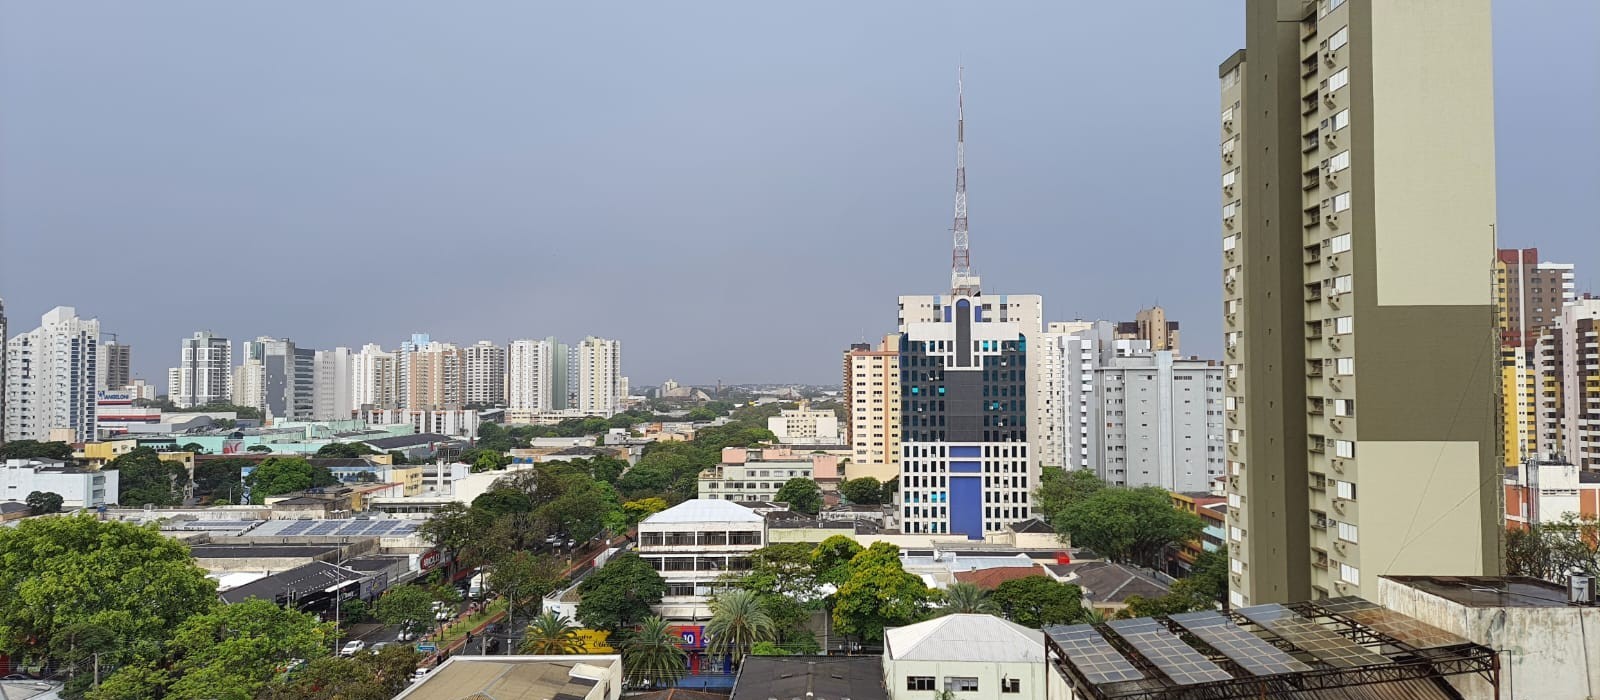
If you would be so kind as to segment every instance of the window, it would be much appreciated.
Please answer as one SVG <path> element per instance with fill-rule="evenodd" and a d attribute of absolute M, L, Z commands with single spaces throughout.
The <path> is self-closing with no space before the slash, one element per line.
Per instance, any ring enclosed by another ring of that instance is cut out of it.
<path fill-rule="evenodd" d="M 1330 76 L 1327 82 L 1327 88 L 1330 93 L 1342 88 L 1348 84 L 1348 68 L 1338 71 Z"/>
<path fill-rule="evenodd" d="M 946 677 L 944 680 L 945 690 L 957 692 L 978 692 L 978 679 L 975 677 Z"/>
<path fill-rule="evenodd" d="M 1332 129 L 1336 131 L 1347 127 L 1349 123 L 1349 110 L 1345 109 L 1335 114 L 1332 118 Z"/>
<path fill-rule="evenodd" d="M 1237 246 L 1239 236 L 1236 234 L 1227 236 L 1223 240 L 1223 249 L 1225 252 L 1234 250 Z"/>
<path fill-rule="evenodd" d="M 1237 508 L 1241 507 L 1242 503 L 1241 497 L 1236 493 L 1230 493 L 1227 497 L 1228 506 L 1231 508 Z"/>
<path fill-rule="evenodd" d="M 1352 291 L 1353 285 L 1351 275 L 1342 275 L 1333 278 L 1332 293 L 1348 293 Z"/>
<path fill-rule="evenodd" d="M 1230 558 L 1230 569 L 1232 573 L 1238 574 L 1242 574 L 1243 562 L 1236 558 Z"/>
<path fill-rule="evenodd" d="M 1345 440 L 1332 440 L 1335 456 L 1342 458 L 1354 458 L 1354 442 Z"/>
<path fill-rule="evenodd" d="M 1334 213 L 1346 211 L 1351 207 L 1350 199 L 1351 195 L 1348 191 L 1334 196 L 1332 202 L 1333 209 Z"/>
<path fill-rule="evenodd" d="M 1335 399 L 1334 404 L 1334 412 L 1336 416 L 1345 417 L 1349 417 L 1353 416 L 1354 408 L 1353 400 L 1347 399 Z"/>
<path fill-rule="evenodd" d="M 1016 694 L 1020 693 L 1020 679 L 1014 678 L 1002 678 L 1001 685 L 1001 692 L 1005 694 Z"/>
<path fill-rule="evenodd" d="M 1349 168 L 1350 158 L 1348 150 L 1333 156 L 1329 161 L 1329 168 L 1331 172 L 1339 172 Z"/>
<path fill-rule="evenodd" d="M 1342 563 L 1340 563 L 1340 579 L 1345 582 L 1358 585 L 1360 584 L 1360 573 L 1358 568 Z"/>
<path fill-rule="evenodd" d="M 1336 491 L 1338 498 L 1349 500 L 1355 500 L 1355 484 L 1346 481 L 1336 480 Z M 1355 541 L 1352 537 L 1351 541 Z"/>
<path fill-rule="evenodd" d="M 1338 358 L 1335 360 L 1336 374 L 1348 376 L 1353 374 L 1354 369 L 1353 358 Z"/>
<path fill-rule="evenodd" d="M 916 691 L 931 691 L 936 689 L 934 678 L 926 676 L 908 676 L 906 686 L 907 690 Z"/>
<path fill-rule="evenodd" d="M 1225 187 L 1234 185 L 1237 177 L 1238 169 L 1234 169 L 1223 174 L 1222 179 L 1222 185 Z"/>
<path fill-rule="evenodd" d="M 1353 543 L 1358 542 L 1357 535 L 1357 526 L 1353 524 L 1344 522 L 1337 522 L 1337 530 L 1339 539 Z"/>
<path fill-rule="evenodd" d="M 1334 319 L 1334 334 L 1347 334 L 1353 331 L 1353 316 L 1343 316 Z"/>
<path fill-rule="evenodd" d="M 1242 542 L 1243 532 L 1239 527 L 1230 527 L 1229 536 L 1230 541 L 1235 542 Z"/>
<path fill-rule="evenodd" d="M 1222 208 L 1222 214 L 1224 218 L 1232 217 L 1237 214 L 1238 206 L 1238 202 L 1230 202 Z"/>
<path fill-rule="evenodd" d="M 1235 410 L 1237 407 L 1237 402 L 1236 397 L 1232 396 L 1227 396 L 1225 399 L 1225 410 Z"/>
<path fill-rule="evenodd" d="M 1347 252 L 1351 250 L 1351 234 L 1346 233 L 1329 239 L 1330 245 L 1330 253 L 1336 253 Z"/>
<path fill-rule="evenodd" d="M 1348 42 L 1348 27 L 1342 27 L 1331 35 L 1328 41 L 1328 50 L 1336 50 L 1345 46 Z"/>

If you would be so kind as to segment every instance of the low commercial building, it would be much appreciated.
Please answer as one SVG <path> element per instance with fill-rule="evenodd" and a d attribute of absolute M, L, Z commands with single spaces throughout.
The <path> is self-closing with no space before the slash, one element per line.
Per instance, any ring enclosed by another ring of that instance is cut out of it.
<path fill-rule="evenodd" d="M 616 700 L 621 697 L 624 678 L 621 657 L 616 655 L 520 656 L 463 656 L 451 657 L 396 696 L 393 700 L 457 700 L 463 698 L 546 698 L 564 700 Z"/>
<path fill-rule="evenodd" d="M 810 700 L 886 700 L 889 696 L 884 682 L 882 661 L 871 657 L 833 656 L 826 657 L 806 656 L 749 656 L 740 666 L 733 690 L 730 700 L 770 700 L 774 698 L 803 698 Z"/>
<path fill-rule="evenodd" d="M 1600 517 L 1600 472 L 1585 471 L 1572 464 L 1552 462 L 1537 462 L 1508 468 L 1504 480 L 1506 519 L 1508 527 L 1526 528 L 1532 525 L 1560 522 L 1567 514 L 1586 519 Z"/>
<path fill-rule="evenodd" d="M 712 584 L 729 571 L 748 570 L 750 553 L 766 544 L 765 522 L 761 516 L 748 509 L 724 500 L 694 499 L 649 516 L 638 527 L 638 555 L 666 579 L 667 591 L 656 611 L 663 617 L 674 620 L 707 620 L 712 614 L 708 603 Z"/>
<path fill-rule="evenodd" d="M 954 614 L 912 625 L 885 630 L 882 664 L 889 697 L 893 700 L 927 700 L 942 692 L 954 693 L 954 697 L 1013 698 L 1020 700 L 1046 700 L 1046 682 L 1055 684 L 1058 691 L 1065 687 L 1063 679 L 1045 666 L 1044 635 L 1040 632 L 991 615 L 977 614 Z M 1068 697 L 1058 692 L 1053 697 Z"/>
<path fill-rule="evenodd" d="M 838 456 L 828 454 L 817 454 L 782 447 L 778 448 L 724 448 L 721 462 L 716 466 L 701 472 L 698 483 L 698 494 L 700 499 L 743 501 L 773 501 L 785 482 L 795 478 L 815 480 L 822 476 L 837 481 Z"/>
<path fill-rule="evenodd" d="M 37 458 L 6 460 L 0 470 L 0 501 L 25 501 L 28 495 L 36 491 L 54 493 L 61 495 L 63 509 L 91 508 L 118 503 L 119 472 L 112 470 L 101 471 L 75 466 L 60 460 Z"/>

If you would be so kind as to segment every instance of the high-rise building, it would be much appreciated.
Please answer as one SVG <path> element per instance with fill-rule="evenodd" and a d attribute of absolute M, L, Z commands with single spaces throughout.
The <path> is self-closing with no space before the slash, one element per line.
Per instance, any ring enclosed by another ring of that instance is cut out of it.
<path fill-rule="evenodd" d="M 1496 257 L 1492 64 L 1489 0 L 1431 3 L 1372 0 L 1246 0 L 1246 47 L 1220 64 L 1224 315 L 1231 603 L 1245 605 L 1357 594 L 1373 599 L 1382 574 L 1492 575 L 1500 572 L 1503 530 L 1495 396 L 1497 365 L 1493 290 L 1486 272 Z"/>
<path fill-rule="evenodd" d="M 315 406 L 316 350 L 298 347 L 289 339 L 278 339 L 264 336 L 242 344 L 244 362 L 235 373 L 235 384 L 240 400 L 251 402 L 239 404 L 260 409 L 266 419 L 276 421 L 301 421 L 310 419 Z"/>
<path fill-rule="evenodd" d="M 113 339 L 103 341 L 100 345 L 100 354 L 97 365 L 99 376 L 97 384 L 102 390 L 111 389 L 121 390 L 131 384 L 131 347 Z"/>
<path fill-rule="evenodd" d="M 8 363 L 4 357 L 0 357 L 0 445 L 6 441 L 6 395 L 8 391 L 6 367 Z M 8 331 L 3 299 L 0 299 L 0 349 L 3 349 L 8 338 L 7 331 Z"/>
<path fill-rule="evenodd" d="M 354 400 L 354 355 L 346 347 L 337 347 L 332 350 L 313 350 L 314 365 L 313 386 L 313 404 L 310 416 L 314 420 L 351 420 L 358 407 Z"/>
<path fill-rule="evenodd" d="M 1495 262 L 1495 282 L 1497 321 L 1502 346 L 1523 348 L 1532 346 L 1543 330 L 1552 326 L 1561 313 L 1563 305 L 1576 299 L 1573 264 L 1540 262 L 1537 248 L 1521 249 L 1498 249 Z"/>
<path fill-rule="evenodd" d="M 1501 345 L 1500 382 L 1499 387 L 1501 426 L 1503 432 L 1501 449 L 1504 467 L 1514 467 L 1537 454 L 1538 418 L 1538 371 L 1532 360 L 1534 353 L 1534 341 L 1527 347 Z"/>
<path fill-rule="evenodd" d="M 1152 351 L 1166 350 L 1175 353 L 1180 352 L 1180 330 L 1178 321 L 1167 321 L 1164 308 L 1158 305 L 1145 309 L 1141 309 L 1136 313 L 1135 320 L 1122 322 L 1117 325 L 1117 338 L 1147 341 Z"/>
<path fill-rule="evenodd" d="M 407 370 L 405 384 L 407 395 L 407 408 L 414 411 L 452 410 L 461 408 L 464 404 L 462 391 L 463 387 L 464 352 L 454 344 L 431 341 L 423 345 L 414 347 L 403 354 Z"/>
<path fill-rule="evenodd" d="M 1541 384 L 1553 390 L 1555 402 L 1545 418 L 1548 422 L 1537 429 L 1541 435 L 1550 435 L 1548 452 L 1541 443 L 1541 457 L 1564 457 L 1566 462 L 1586 471 L 1600 471 L 1600 358 L 1600 299 L 1587 297 L 1564 305 L 1553 328 L 1546 328 L 1538 344 L 1541 348 L 1548 346 L 1547 360 L 1541 358 Z"/>
<path fill-rule="evenodd" d="M 842 386 L 846 409 L 847 441 L 852 451 L 851 460 L 844 465 L 845 478 L 852 479 L 870 476 L 884 482 L 899 477 L 901 414 L 899 355 L 899 335 L 888 335 L 875 349 L 867 343 L 854 344 L 844 353 Z"/>
<path fill-rule="evenodd" d="M 4 436 L 6 441 L 28 439 L 41 441 L 64 438 L 70 441 L 93 439 L 95 433 L 100 327 L 98 320 L 78 318 L 74 307 L 56 307 L 42 316 L 39 327 L 11 338 L 6 343 Z"/>
<path fill-rule="evenodd" d="M 557 394 L 555 383 L 556 344 L 549 340 L 527 340 L 512 341 L 508 349 L 506 367 L 508 392 L 507 405 L 509 409 L 541 413 L 555 411 L 555 398 Z"/>
<path fill-rule="evenodd" d="M 168 399 L 181 409 L 233 401 L 232 379 L 233 357 L 231 342 L 226 338 L 216 336 L 208 331 L 199 331 L 181 341 L 179 365 L 168 372 Z"/>
<path fill-rule="evenodd" d="M 589 415 L 610 416 L 621 411 L 621 402 L 624 397 L 621 391 L 621 341 L 588 336 L 576 346 L 578 373 L 577 391 L 578 395 L 578 410 Z"/>
<path fill-rule="evenodd" d="M 399 408 L 399 372 L 396 354 L 384 351 L 378 344 L 366 344 L 360 351 L 351 356 L 352 401 L 357 408 L 365 407 L 378 410 Z"/>
<path fill-rule="evenodd" d="M 485 340 L 463 349 L 463 399 L 465 404 L 483 407 L 500 407 L 506 405 L 507 349 Z"/>
<path fill-rule="evenodd" d="M 411 360 L 414 353 L 420 349 L 431 344 L 431 337 L 425 333 L 413 333 L 409 340 L 402 342 L 396 358 L 397 362 L 397 398 L 399 406 L 405 407 L 411 405 L 411 400 L 409 383 L 411 375 Z"/>

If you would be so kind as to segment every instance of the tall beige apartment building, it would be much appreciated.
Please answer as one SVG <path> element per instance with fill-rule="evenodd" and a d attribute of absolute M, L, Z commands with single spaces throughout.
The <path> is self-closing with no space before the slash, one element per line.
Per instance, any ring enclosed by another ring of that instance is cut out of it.
<path fill-rule="evenodd" d="M 844 353 L 842 385 L 846 409 L 847 442 L 852 448 L 851 460 L 844 465 L 845 478 L 873 477 L 885 482 L 898 477 L 899 471 L 901 401 L 899 363 L 899 334 L 887 335 L 876 349 L 865 343 L 854 345 Z"/>
<path fill-rule="evenodd" d="M 507 367 L 507 348 L 486 340 L 462 348 L 463 370 L 463 400 L 465 404 L 489 407 L 506 405 Z"/>
<path fill-rule="evenodd" d="M 453 344 L 431 342 L 410 352 L 405 371 L 407 394 L 405 407 L 411 411 L 446 410 L 456 409 L 464 406 L 463 379 L 465 356 L 461 348 Z"/>
<path fill-rule="evenodd" d="M 1495 393 L 1499 368 L 1493 287 L 1495 200 L 1490 6 L 1488 0 L 1441 3 L 1405 0 L 1246 0 L 1246 47 L 1221 64 L 1221 162 L 1227 454 L 1231 604 L 1244 605 L 1344 595 L 1375 596 L 1381 574 L 1499 574 L 1503 533 Z"/>

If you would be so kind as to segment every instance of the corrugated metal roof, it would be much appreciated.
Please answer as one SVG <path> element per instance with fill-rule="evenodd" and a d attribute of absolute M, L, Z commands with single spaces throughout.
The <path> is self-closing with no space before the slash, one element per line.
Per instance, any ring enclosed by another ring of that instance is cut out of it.
<path fill-rule="evenodd" d="M 748 509 L 731 502 L 713 499 L 692 499 L 652 515 L 645 519 L 642 524 L 650 525 L 661 524 L 705 522 L 739 522 L 760 523 L 764 521 L 763 517 Z"/>
<path fill-rule="evenodd" d="M 1044 658 L 1043 633 L 991 615 L 979 614 L 954 614 L 907 626 L 885 630 L 885 651 L 895 660 L 957 661 L 969 662 L 1042 662 Z"/>

